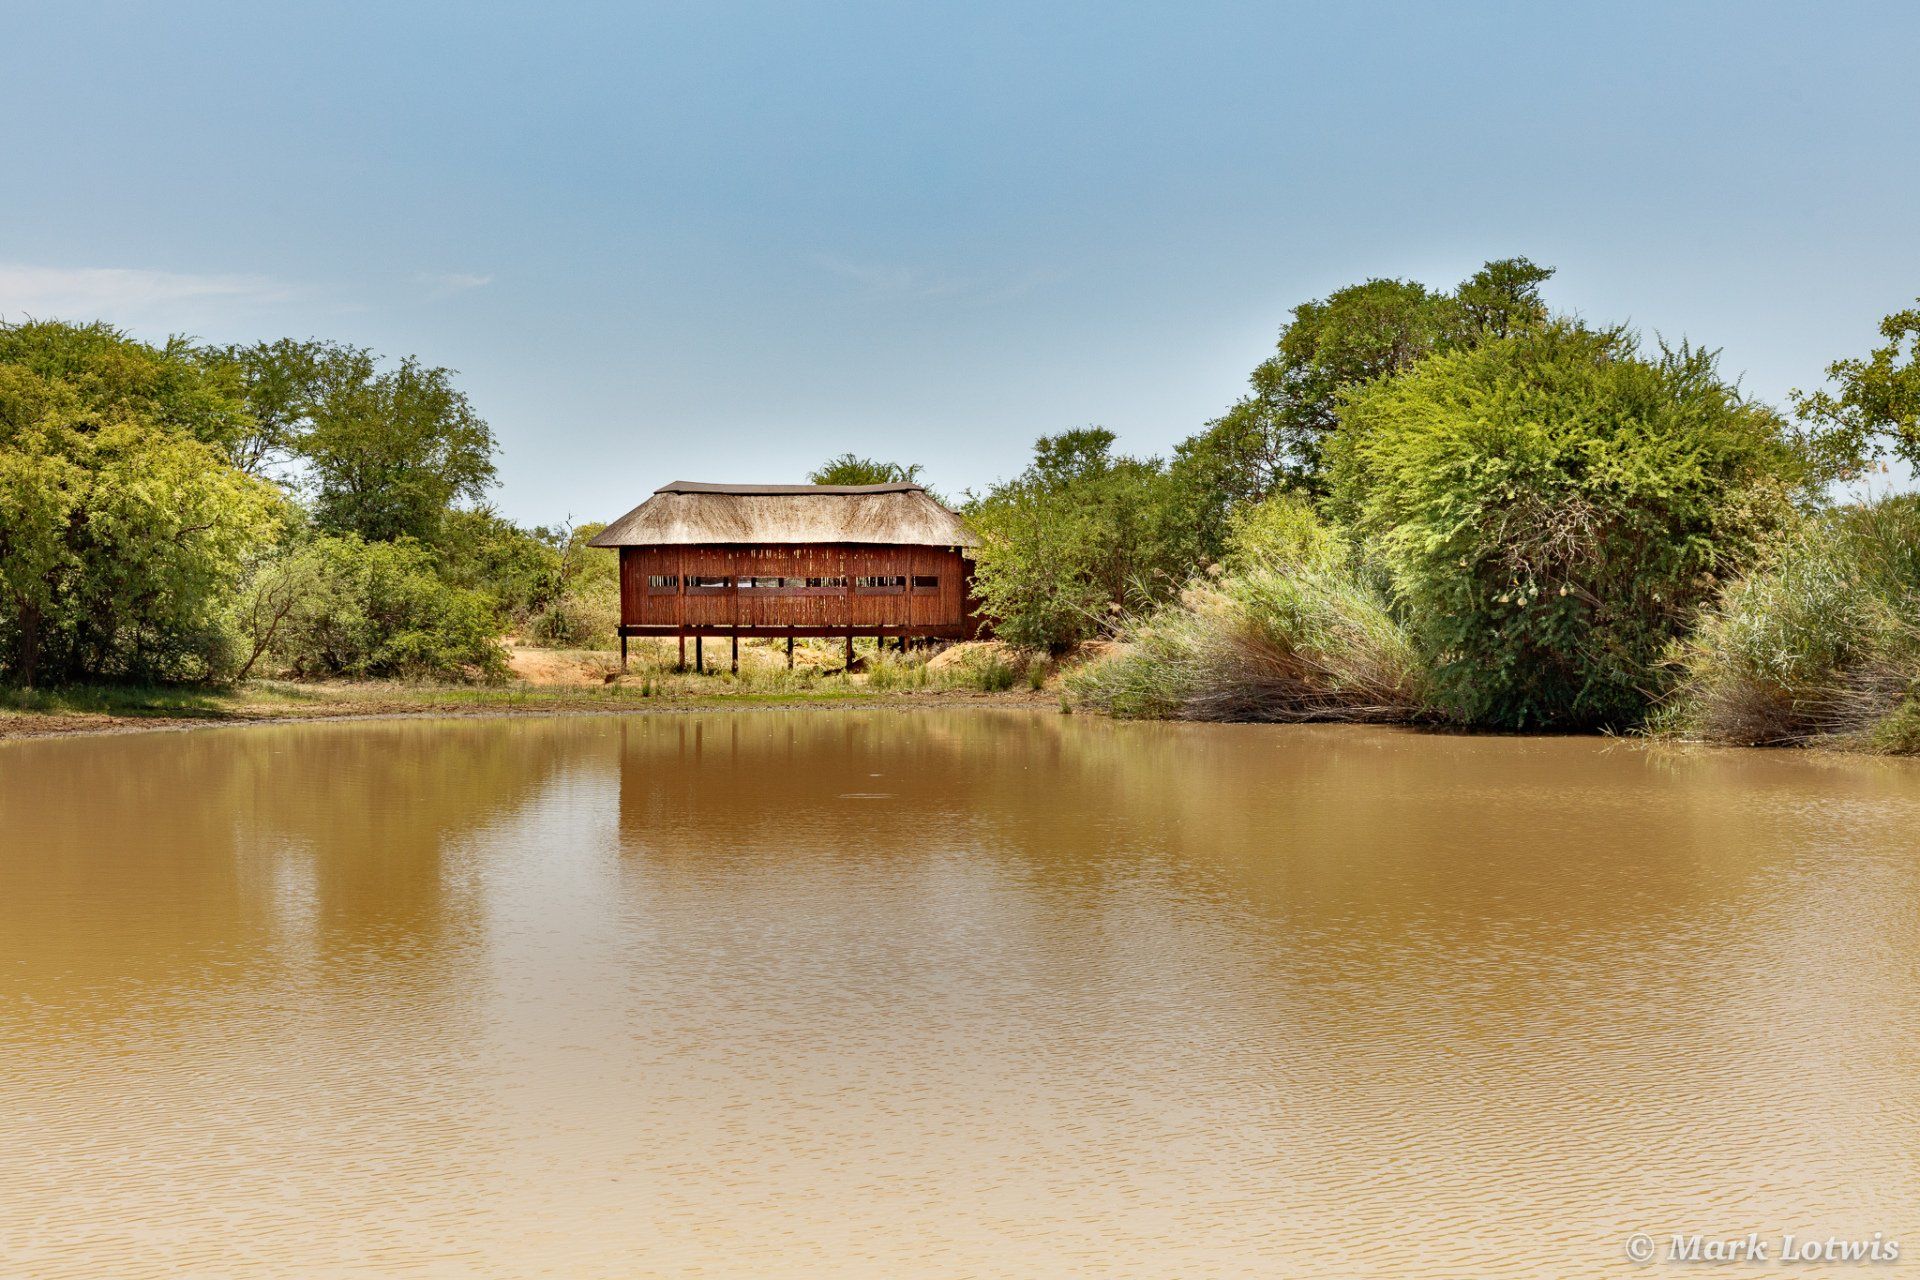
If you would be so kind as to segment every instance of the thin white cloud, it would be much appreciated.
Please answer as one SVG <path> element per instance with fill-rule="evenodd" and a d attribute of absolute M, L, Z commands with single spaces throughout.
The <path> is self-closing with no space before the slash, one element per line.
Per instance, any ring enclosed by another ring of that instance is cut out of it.
<path fill-rule="evenodd" d="M 493 281 L 492 275 L 463 272 L 439 273 L 420 272 L 415 275 L 416 282 L 442 293 L 462 292 L 485 287 Z"/>
<path fill-rule="evenodd" d="M 193 274 L 137 268 L 69 268 L 0 262 L 0 316 L 15 320 L 25 317 L 87 321 L 102 319 L 131 327 L 178 315 L 182 321 L 204 316 L 211 311 L 268 304 L 285 300 L 293 291 L 268 277 L 246 274 Z"/>
<path fill-rule="evenodd" d="M 224 339 L 324 324 L 327 318 L 364 312 L 371 305 L 354 291 L 334 287 L 290 284 L 259 273 L 192 273 L 121 267 L 66 267 L 0 262 L 0 320 L 55 319 L 80 323 L 104 321 L 150 338 L 180 333 Z M 411 284 L 431 297 L 450 297 L 491 285 L 492 275 L 469 272 L 416 273 Z"/>
<path fill-rule="evenodd" d="M 1015 298 L 1040 285 L 1059 278 L 1057 271 L 1034 271 L 1016 279 L 1001 281 L 970 279 L 906 265 L 863 262 L 832 254 L 816 254 L 812 260 L 816 267 L 854 283 L 873 296 L 909 299 L 955 299 L 991 303 Z"/>
<path fill-rule="evenodd" d="M 835 275 L 850 281 L 875 294 L 903 297 L 929 298 L 951 296 L 966 292 L 966 284 L 962 281 L 930 273 L 922 269 L 903 265 L 859 262 L 835 255 L 815 255 L 815 265 Z"/>

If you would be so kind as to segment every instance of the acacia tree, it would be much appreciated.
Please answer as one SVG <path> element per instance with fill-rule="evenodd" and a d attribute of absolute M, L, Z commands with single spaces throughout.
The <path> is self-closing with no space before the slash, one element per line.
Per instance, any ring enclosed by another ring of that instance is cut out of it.
<path fill-rule="evenodd" d="M 1462 337 L 1472 341 L 1509 337 L 1541 325 L 1549 316 L 1539 288 L 1554 274 L 1553 269 L 1537 265 L 1524 257 L 1491 261 L 1457 287 L 1453 296 L 1459 310 Z"/>
<path fill-rule="evenodd" d="M 300 436 L 299 452 L 308 469 L 316 524 L 330 532 L 354 533 L 369 541 L 391 541 L 405 536 L 431 542 L 439 534 L 444 514 L 459 500 L 479 501 L 495 477 L 492 431 L 453 385 L 451 370 L 424 366 L 410 356 L 392 371 L 374 374 L 359 358 L 323 365 L 308 429 Z"/>
<path fill-rule="evenodd" d="M 1863 358 L 1837 360 L 1826 369 L 1835 390 L 1793 393 L 1794 404 L 1804 427 L 1806 445 L 1825 478 L 1846 478 L 1859 472 L 1866 464 L 1890 452 L 1920 470 L 1920 306 L 1888 315 L 1878 326 L 1885 343 Z"/>
<path fill-rule="evenodd" d="M 808 475 L 808 483 L 816 485 L 866 485 L 900 483 L 919 483 L 923 468 L 918 464 L 901 464 L 860 457 L 848 451 L 831 459 Z"/>
<path fill-rule="evenodd" d="M 1450 293 L 1398 279 L 1373 279 L 1296 307 L 1279 337 L 1275 353 L 1252 371 L 1249 394 L 1177 449 L 1173 469 L 1195 496 L 1219 495 L 1214 509 L 1198 516 L 1217 538 L 1224 536 L 1226 515 L 1235 507 L 1285 489 L 1325 493 L 1323 445 L 1339 424 L 1342 393 L 1404 370 L 1428 355 L 1523 331 L 1543 322 L 1548 314 L 1539 289 L 1553 272 L 1522 257 L 1489 262 Z"/>
<path fill-rule="evenodd" d="M 348 363 L 372 376 L 372 359 L 362 350 L 314 340 L 282 339 L 248 345 L 234 345 L 206 350 L 204 357 L 211 367 L 228 370 L 236 378 L 252 419 L 231 443 L 229 451 L 233 465 L 250 475 L 266 478 L 278 475 L 298 454 L 301 434 L 310 426 L 310 416 L 321 381 L 321 369 L 329 363 Z"/>
<path fill-rule="evenodd" d="M 369 349 L 315 340 L 284 340 L 207 352 L 209 364 L 233 372 L 252 418 L 230 448 L 234 464 L 250 474 L 267 475 L 285 468 L 311 499 L 315 522 L 324 532 L 353 534 L 373 542 L 408 537 L 431 542 L 440 534 L 447 511 L 460 501 L 479 502 L 494 478 L 492 432 L 453 383 L 452 370 L 424 365 L 411 356 L 384 373 Z"/>

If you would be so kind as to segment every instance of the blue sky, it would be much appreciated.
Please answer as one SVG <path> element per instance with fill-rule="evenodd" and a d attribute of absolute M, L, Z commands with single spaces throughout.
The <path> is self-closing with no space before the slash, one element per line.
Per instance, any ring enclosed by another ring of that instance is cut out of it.
<path fill-rule="evenodd" d="M 1453 284 L 1486 258 L 1522 253 L 1559 269 L 1548 295 L 1558 309 L 1723 348 L 1725 367 L 1769 399 L 1818 380 L 1825 362 L 1870 346 L 1876 319 L 1920 296 L 1920 7 L 1905 5 L 832 5 L 180 5 L 9 5 L 0 50 L 0 313 L 109 319 L 150 337 L 181 330 L 218 341 L 319 334 L 451 366 L 502 441 L 500 507 L 522 521 L 610 518 L 668 479 L 790 480 L 842 449 L 925 464 L 932 482 L 954 492 L 1019 470 L 1035 435 L 1098 422 L 1136 452 L 1161 452 L 1233 401 L 1293 304 L 1371 275 Z"/>

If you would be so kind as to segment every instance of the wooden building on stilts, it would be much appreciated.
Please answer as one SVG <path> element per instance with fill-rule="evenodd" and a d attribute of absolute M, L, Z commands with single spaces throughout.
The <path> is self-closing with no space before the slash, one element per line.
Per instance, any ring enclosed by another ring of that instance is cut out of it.
<path fill-rule="evenodd" d="M 785 638 L 790 665 L 795 637 L 843 637 L 850 666 L 855 636 L 873 636 L 883 640 L 972 639 L 981 628 L 971 585 L 976 537 L 954 513 L 912 483 L 853 486 L 732 485 L 674 482 L 602 531 L 591 545 L 618 550 L 620 558 L 622 666 L 631 636 L 678 637 L 683 668 L 688 638 L 694 639 L 696 665 L 704 666 L 703 639 L 728 638 L 735 670 L 742 637 Z"/>

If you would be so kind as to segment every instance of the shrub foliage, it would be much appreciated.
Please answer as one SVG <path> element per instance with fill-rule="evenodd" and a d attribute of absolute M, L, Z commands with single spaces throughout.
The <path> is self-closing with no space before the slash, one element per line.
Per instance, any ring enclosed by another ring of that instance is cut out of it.
<path fill-rule="evenodd" d="M 1174 594 L 1192 562 L 1178 507 L 1172 503 L 1165 471 L 1158 462 L 1114 455 L 1114 433 L 1089 427 L 1040 439 L 1031 465 L 1022 474 L 971 505 L 968 514 L 986 542 L 977 552 L 976 590 L 1000 638 L 1014 645 L 1057 653 L 1112 626 L 1125 609 L 1144 606 Z"/>
<path fill-rule="evenodd" d="M 1661 691 L 1663 653 L 1725 577 L 1743 567 L 1784 514 L 1802 472 L 1776 414 L 1719 379 L 1711 353 L 1685 347 L 1644 358 L 1626 333 L 1555 324 L 1425 360 L 1403 374 L 1353 391 L 1330 445 L 1334 507 L 1384 565 L 1396 600 L 1431 664 L 1434 696 L 1445 713 L 1465 724 L 1512 729 L 1622 726 L 1637 723 Z"/>
<path fill-rule="evenodd" d="M 1780 538 L 1760 567 L 1734 582 L 1693 633 L 1675 648 L 1682 681 L 1664 719 L 1667 728 L 1691 736 L 1740 745 L 1770 745 L 1848 739 L 1890 749 L 1914 750 L 1920 709 L 1920 497 L 1905 495 L 1800 519 Z"/>
<path fill-rule="evenodd" d="M 350 535 L 321 535 L 263 567 L 264 579 L 253 586 L 256 596 L 290 601 L 269 632 L 255 634 L 260 647 L 282 670 L 299 677 L 495 678 L 505 673 L 505 656 L 498 642 L 500 622 L 494 601 L 482 592 L 450 584 L 437 572 L 433 553 L 415 541 L 369 542 Z M 271 609 L 252 616 L 273 618 Z"/>
<path fill-rule="evenodd" d="M 247 418 L 235 384 L 206 370 L 178 343 L 155 349 L 107 327 L 33 323 L 0 326 L 0 677 L 24 685 L 85 680 L 200 680 L 222 676 L 232 659 L 224 612 L 244 556 L 273 537 L 282 506 L 276 490 L 228 465 L 226 450 Z"/>

